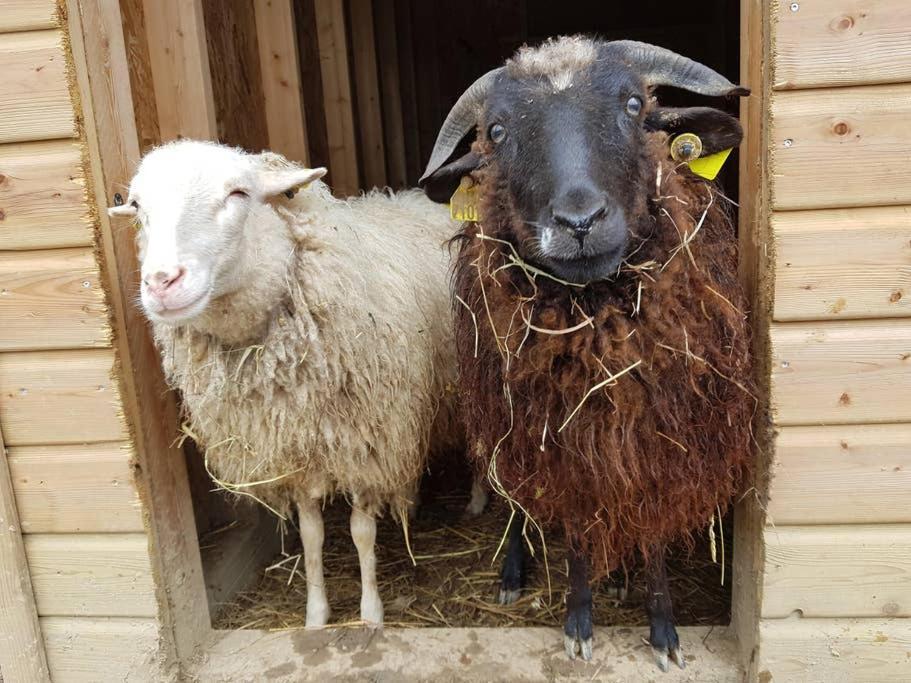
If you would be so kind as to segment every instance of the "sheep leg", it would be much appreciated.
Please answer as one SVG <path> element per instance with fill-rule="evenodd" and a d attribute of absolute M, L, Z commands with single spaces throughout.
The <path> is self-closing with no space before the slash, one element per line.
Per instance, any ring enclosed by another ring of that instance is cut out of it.
<path fill-rule="evenodd" d="M 567 613 L 564 628 L 564 643 L 566 654 L 571 659 L 575 659 L 579 653 L 584 661 L 592 660 L 593 640 L 592 601 L 592 594 L 589 582 L 589 570 L 587 557 L 583 554 L 574 550 L 570 550 L 569 557 L 569 572 L 570 586 L 566 598 Z"/>
<path fill-rule="evenodd" d="M 523 537 L 523 528 L 525 521 L 525 515 L 516 511 L 511 520 L 507 532 L 506 553 L 501 570 L 501 581 L 498 598 L 499 604 L 510 604 L 518 600 L 525 583 L 526 565 L 526 549 Z"/>
<path fill-rule="evenodd" d="M 466 507 L 466 513 L 472 517 L 480 515 L 487 506 L 489 499 L 484 475 L 476 475 L 473 479 L 471 489 L 470 500 Z"/>
<path fill-rule="evenodd" d="M 618 604 L 626 601 L 628 594 L 626 570 L 621 569 L 610 572 L 608 576 L 608 585 L 606 593 L 608 597 L 614 599 Z"/>
<path fill-rule="evenodd" d="M 378 590 L 376 575 L 376 554 L 375 550 L 376 530 L 376 522 L 375 515 L 356 504 L 352 508 L 350 523 L 351 535 L 357 549 L 360 566 L 362 592 L 360 608 L 361 620 L 372 626 L 381 626 L 383 621 L 383 605 Z"/>
<path fill-rule="evenodd" d="M 650 624 L 650 634 L 649 639 L 657 664 L 662 671 L 667 672 L 669 668 L 669 657 L 682 669 L 685 665 L 674 620 L 672 602 L 669 590 L 665 562 L 665 547 L 653 549 L 647 567 L 647 594 L 646 609 Z"/>
<path fill-rule="evenodd" d="M 306 628 L 322 627 L 327 624 L 330 612 L 325 588 L 322 553 L 324 538 L 324 527 L 319 498 L 309 498 L 298 502 L 299 524 L 303 548 L 307 590 L 306 617 Z"/>

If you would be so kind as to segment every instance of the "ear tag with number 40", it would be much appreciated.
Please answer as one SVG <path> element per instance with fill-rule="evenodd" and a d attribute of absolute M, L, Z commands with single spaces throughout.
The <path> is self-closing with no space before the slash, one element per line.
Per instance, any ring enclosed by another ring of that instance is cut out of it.
<path fill-rule="evenodd" d="M 450 200 L 450 214 L 453 219 L 459 221 L 476 222 L 480 220 L 479 203 L 479 188 L 469 176 L 464 176 L 461 180 L 458 188 L 452 196 Z"/>

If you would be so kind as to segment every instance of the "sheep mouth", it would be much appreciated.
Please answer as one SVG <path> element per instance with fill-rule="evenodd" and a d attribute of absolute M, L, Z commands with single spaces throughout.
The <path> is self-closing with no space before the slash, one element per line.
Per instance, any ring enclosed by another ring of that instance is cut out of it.
<path fill-rule="evenodd" d="M 541 265 L 555 276 L 575 284 L 588 284 L 592 282 L 609 279 L 615 276 L 622 261 L 624 250 L 623 246 L 613 250 L 593 255 L 582 255 L 575 257 L 564 257 L 544 256 Z"/>
<path fill-rule="evenodd" d="M 176 324 L 194 318 L 204 311 L 208 304 L 212 292 L 208 289 L 203 291 L 200 295 L 188 303 L 176 308 L 170 308 L 162 307 L 156 310 L 144 305 L 144 307 L 149 317 L 156 321 L 171 324 Z"/>

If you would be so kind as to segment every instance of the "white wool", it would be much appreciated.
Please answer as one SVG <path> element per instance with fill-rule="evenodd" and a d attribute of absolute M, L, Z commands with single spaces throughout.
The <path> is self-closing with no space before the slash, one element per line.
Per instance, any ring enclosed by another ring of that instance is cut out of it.
<path fill-rule="evenodd" d="M 228 292 L 213 297 L 199 316 L 176 325 L 151 318 L 168 382 L 182 393 L 189 428 L 205 451 L 210 473 L 237 493 L 252 495 L 284 515 L 303 497 L 343 494 L 376 511 L 388 505 L 398 514 L 406 507 L 427 464 L 428 452 L 456 447 L 460 438 L 455 415 L 456 365 L 450 315 L 448 238 L 458 230 L 443 207 L 432 203 L 416 190 L 397 194 L 373 193 L 345 201 L 335 200 L 322 182 L 316 181 L 293 197 L 253 198 L 246 231 L 235 243 L 245 253 L 222 255 L 213 270 L 212 282 L 227 281 Z M 257 174 L 296 168 L 278 155 L 246 155 L 231 149 L 224 163 L 252 164 Z M 188 164 L 196 143 L 176 143 L 185 148 Z M 138 176 L 132 188 L 144 187 Z"/>

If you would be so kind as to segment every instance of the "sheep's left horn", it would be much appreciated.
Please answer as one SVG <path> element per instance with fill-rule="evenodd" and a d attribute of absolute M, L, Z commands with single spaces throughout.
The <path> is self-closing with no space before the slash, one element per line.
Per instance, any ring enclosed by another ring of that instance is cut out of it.
<path fill-rule="evenodd" d="M 476 80 L 460 97 L 447 116 L 439 132 L 429 161 L 424 173 L 418 182 L 422 187 L 426 180 L 443 165 L 456 148 L 462 139 L 472 128 L 476 126 L 490 90 L 497 76 L 504 68 L 501 67 L 488 72 Z"/>
<path fill-rule="evenodd" d="M 731 95 L 746 96 L 750 94 L 750 90 L 732 83 L 713 70 L 699 63 L 664 48 L 636 41 L 621 40 L 611 42 L 610 47 L 619 51 L 642 75 L 648 84 L 653 86 L 664 85 L 676 87 L 707 96 L 727 96 Z"/>

